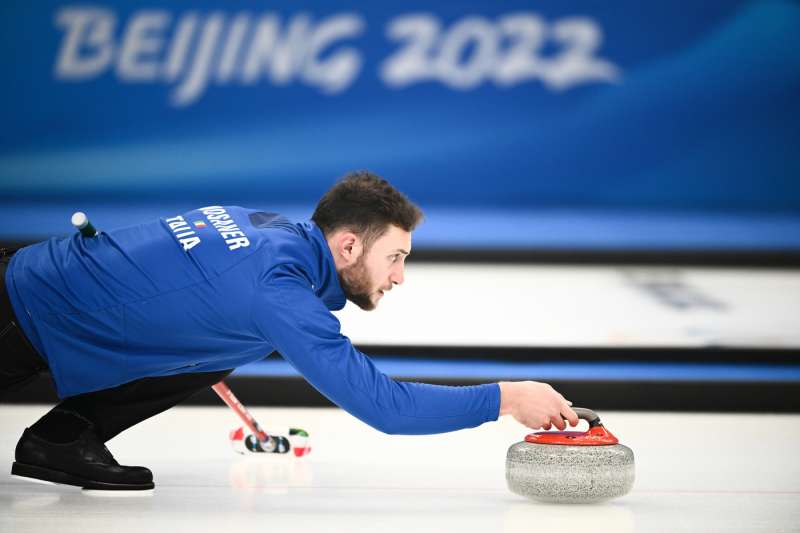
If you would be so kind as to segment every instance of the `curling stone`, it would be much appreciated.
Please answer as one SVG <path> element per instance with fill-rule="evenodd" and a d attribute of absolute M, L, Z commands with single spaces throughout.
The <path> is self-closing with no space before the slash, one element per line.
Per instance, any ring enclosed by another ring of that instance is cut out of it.
<path fill-rule="evenodd" d="M 629 492 L 634 482 L 634 456 L 631 449 L 623 445 L 601 424 L 599 416 L 591 410 L 583 408 L 573 408 L 578 417 L 589 422 L 589 431 L 543 431 L 527 435 L 524 441 L 513 444 L 508 450 L 506 462 L 506 478 L 509 489 L 513 492 L 539 501 L 551 503 L 593 503 L 621 496 Z"/>

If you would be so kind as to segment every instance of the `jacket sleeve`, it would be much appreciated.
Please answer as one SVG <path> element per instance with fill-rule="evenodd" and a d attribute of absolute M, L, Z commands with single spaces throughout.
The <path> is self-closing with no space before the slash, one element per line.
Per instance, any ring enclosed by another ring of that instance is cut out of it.
<path fill-rule="evenodd" d="M 495 383 L 471 386 L 447 386 L 395 381 L 379 371 L 371 360 L 355 348 L 349 339 L 341 334 L 339 321 L 313 292 L 304 278 L 286 273 L 273 273 L 259 288 L 254 302 L 253 317 L 262 334 L 307 381 L 330 400 L 354 416 L 378 430 L 390 434 L 434 434 L 477 426 L 498 417 L 500 398 L 499 386 Z"/>

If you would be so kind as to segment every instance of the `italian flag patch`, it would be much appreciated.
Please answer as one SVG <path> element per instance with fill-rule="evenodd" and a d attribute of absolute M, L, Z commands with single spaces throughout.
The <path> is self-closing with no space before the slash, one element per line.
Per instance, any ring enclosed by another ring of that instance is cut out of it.
<path fill-rule="evenodd" d="M 203 228 L 207 227 L 207 224 L 203 221 L 194 221 L 193 223 L 195 227 L 199 228 Z"/>

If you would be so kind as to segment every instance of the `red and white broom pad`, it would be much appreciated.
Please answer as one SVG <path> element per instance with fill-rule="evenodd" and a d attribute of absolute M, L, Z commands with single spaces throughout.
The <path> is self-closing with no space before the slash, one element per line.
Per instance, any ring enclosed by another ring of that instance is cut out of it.
<path fill-rule="evenodd" d="M 306 431 L 298 428 L 289 428 L 288 433 L 288 437 L 280 434 L 269 432 L 269 437 L 267 441 L 260 441 L 257 436 L 251 433 L 247 433 L 245 427 L 240 427 L 229 432 L 229 439 L 235 452 L 242 454 L 255 453 L 275 453 L 284 454 L 292 450 L 297 458 L 310 454 L 311 449 L 308 441 L 310 437 Z"/>

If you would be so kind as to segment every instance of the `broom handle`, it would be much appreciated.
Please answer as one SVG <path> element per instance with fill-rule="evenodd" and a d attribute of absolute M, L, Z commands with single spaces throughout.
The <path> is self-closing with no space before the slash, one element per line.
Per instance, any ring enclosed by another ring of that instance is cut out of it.
<path fill-rule="evenodd" d="M 233 410 L 256 437 L 262 442 L 268 442 L 270 438 L 268 434 L 262 430 L 258 423 L 245 407 L 236 397 L 230 388 L 222 381 L 221 381 L 211 387 L 227 405 Z"/>

